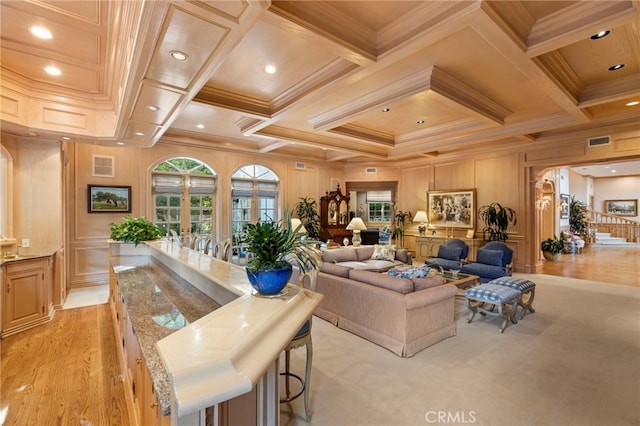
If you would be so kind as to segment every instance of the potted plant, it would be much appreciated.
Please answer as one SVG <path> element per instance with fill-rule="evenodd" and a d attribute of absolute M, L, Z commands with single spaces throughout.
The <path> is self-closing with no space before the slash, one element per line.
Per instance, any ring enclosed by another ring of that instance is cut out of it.
<path fill-rule="evenodd" d="M 295 211 L 297 216 L 301 221 L 307 232 L 308 238 L 315 240 L 320 240 L 322 230 L 320 216 L 317 211 L 317 203 L 313 198 L 301 197 L 299 202 L 295 206 Z"/>
<path fill-rule="evenodd" d="M 560 255 L 564 249 L 564 240 L 555 236 L 547 239 L 541 242 L 541 248 L 543 255 L 545 259 L 551 261 L 555 261 L 559 259 Z"/>
<path fill-rule="evenodd" d="M 569 220 L 570 230 L 576 234 L 581 235 L 585 235 L 587 232 L 587 206 L 582 202 L 576 199 L 575 196 L 572 196 L 570 201 L 569 208 Z"/>
<path fill-rule="evenodd" d="M 402 212 L 404 211 L 400 211 L 394 216 L 394 221 L 395 227 L 392 233 L 392 238 L 395 240 L 400 240 L 400 245 L 404 247 L 404 230 L 407 223 L 411 221 L 412 215 L 410 211 Z"/>
<path fill-rule="evenodd" d="M 135 218 L 130 215 L 126 215 L 120 223 L 114 222 L 110 224 L 110 239 L 117 241 L 121 241 L 125 243 L 132 243 L 136 246 L 141 242 L 155 240 L 162 238 L 162 233 L 159 227 L 149 220 L 143 217 L 139 217 Z"/>
<path fill-rule="evenodd" d="M 301 238 L 300 230 L 303 224 L 292 230 L 288 208 L 285 212 L 284 222 L 267 221 L 247 224 L 244 243 L 247 247 L 251 257 L 246 266 L 247 275 L 253 287 L 259 294 L 268 295 L 278 295 L 286 285 L 292 273 L 292 263 L 296 264 L 301 270 L 308 271 L 319 268 L 320 251 L 318 247 L 320 241 Z"/>
<path fill-rule="evenodd" d="M 485 224 L 483 231 L 483 239 L 489 241 L 498 241 L 505 242 L 508 238 L 507 229 L 509 224 L 516 225 L 517 223 L 517 213 L 512 208 L 504 206 L 496 202 L 480 207 L 478 211 L 478 215 Z"/>

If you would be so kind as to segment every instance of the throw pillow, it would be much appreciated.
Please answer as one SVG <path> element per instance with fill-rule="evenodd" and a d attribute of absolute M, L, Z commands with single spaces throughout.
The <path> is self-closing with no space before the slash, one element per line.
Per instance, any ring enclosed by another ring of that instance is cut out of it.
<path fill-rule="evenodd" d="M 476 262 L 479 263 L 496 266 L 503 266 L 502 264 L 503 252 L 499 250 L 479 249 L 477 252 L 477 258 Z"/>
<path fill-rule="evenodd" d="M 456 261 L 459 261 L 462 253 L 462 247 L 455 247 L 443 245 L 440 245 L 437 257 L 439 258 Z"/>
<path fill-rule="evenodd" d="M 393 261 L 395 260 L 396 246 L 394 245 L 379 245 L 375 244 L 374 247 L 374 251 L 371 257 L 372 260 L 382 260 Z"/>
<path fill-rule="evenodd" d="M 400 267 L 395 267 L 389 270 L 387 273 L 390 276 L 412 279 L 415 278 L 423 278 L 427 276 L 430 268 L 426 266 L 402 266 Z"/>

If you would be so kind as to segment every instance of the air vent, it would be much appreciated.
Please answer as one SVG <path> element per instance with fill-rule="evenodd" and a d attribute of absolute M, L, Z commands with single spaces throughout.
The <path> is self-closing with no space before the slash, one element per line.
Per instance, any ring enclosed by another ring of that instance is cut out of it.
<path fill-rule="evenodd" d="M 305 163 L 301 162 L 296 162 L 295 164 L 295 168 L 298 169 L 302 170 L 306 169 L 306 167 Z"/>
<path fill-rule="evenodd" d="M 606 145 L 610 144 L 610 136 L 601 136 L 603 137 L 589 138 L 588 141 L 588 146 L 591 147 L 597 146 Z"/>
<path fill-rule="evenodd" d="M 365 169 L 365 173 L 370 175 L 371 174 L 376 174 L 377 172 L 377 168 L 373 167 L 369 167 Z"/>
<path fill-rule="evenodd" d="M 92 176 L 97 177 L 114 177 L 114 156 L 102 156 L 93 154 L 92 159 Z"/>

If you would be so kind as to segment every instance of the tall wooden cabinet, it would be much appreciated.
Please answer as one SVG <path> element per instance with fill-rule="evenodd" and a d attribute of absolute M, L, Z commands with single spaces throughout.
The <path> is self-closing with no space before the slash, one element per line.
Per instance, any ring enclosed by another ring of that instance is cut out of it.
<path fill-rule="evenodd" d="M 352 233 L 345 228 L 349 223 L 349 205 L 350 197 L 341 193 L 339 184 L 335 191 L 327 192 L 325 196 L 321 197 L 320 208 L 320 215 L 322 231 L 322 237 L 323 241 L 331 240 L 341 245 L 345 237 L 351 239 Z"/>
<path fill-rule="evenodd" d="M 52 256 L 8 262 L 3 265 L 3 293 L 2 332 L 1 336 L 5 337 L 19 332 L 51 320 L 54 314 L 51 285 Z"/>

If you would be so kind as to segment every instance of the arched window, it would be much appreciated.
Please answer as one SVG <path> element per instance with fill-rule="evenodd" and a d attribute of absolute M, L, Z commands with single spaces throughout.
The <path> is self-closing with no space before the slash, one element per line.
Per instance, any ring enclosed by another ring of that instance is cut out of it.
<path fill-rule="evenodd" d="M 232 176 L 232 231 L 235 236 L 242 231 L 246 223 L 254 223 L 260 220 L 265 221 L 278 220 L 276 206 L 277 206 L 279 186 L 279 178 L 274 172 L 263 166 L 254 164 L 241 167 Z"/>
<path fill-rule="evenodd" d="M 13 170 L 13 159 L 10 153 L 2 146 L 0 146 L 0 232 L 0 241 L 8 240 L 13 238 L 12 214 L 13 210 L 12 199 L 12 191 L 11 193 Z"/>
<path fill-rule="evenodd" d="M 198 160 L 186 157 L 175 157 L 161 163 L 152 170 L 152 179 L 154 203 L 154 223 L 161 227 L 165 234 L 174 229 L 178 234 L 189 233 L 205 234 L 212 235 L 215 228 L 215 199 L 217 175 L 211 168 Z"/>

